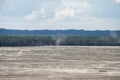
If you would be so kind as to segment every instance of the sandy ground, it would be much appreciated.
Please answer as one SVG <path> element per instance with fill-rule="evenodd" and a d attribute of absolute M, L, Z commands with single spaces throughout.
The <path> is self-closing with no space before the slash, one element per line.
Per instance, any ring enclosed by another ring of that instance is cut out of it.
<path fill-rule="evenodd" d="M 0 80 L 120 80 L 120 46 L 118 47 L 108 47 L 100 46 L 102 47 L 96 46 L 76 46 L 78 47 L 72 46 L 43 46 L 39 47 L 1 47 L 0 50 Z"/>

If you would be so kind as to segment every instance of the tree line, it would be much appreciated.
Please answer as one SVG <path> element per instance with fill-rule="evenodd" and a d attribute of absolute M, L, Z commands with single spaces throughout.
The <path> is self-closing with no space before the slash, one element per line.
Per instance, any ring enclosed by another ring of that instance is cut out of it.
<path fill-rule="evenodd" d="M 29 36 L 27 35 L 32 36 L 36 36 L 34 35 L 41 36 L 64 36 L 62 35 L 67 36 L 112 36 L 113 37 L 120 36 L 120 30 L 111 31 L 109 30 L 76 30 L 72 29 L 64 30 L 20 30 L 8 29 L 0 28 L 0 35 L 14 35 L 27 36 L 25 35 Z"/>
<path fill-rule="evenodd" d="M 111 37 L 95 36 L 9 36 L 1 35 L 0 38 L 0 46 L 54 46 L 58 45 L 65 46 L 120 46 L 120 37 Z"/>

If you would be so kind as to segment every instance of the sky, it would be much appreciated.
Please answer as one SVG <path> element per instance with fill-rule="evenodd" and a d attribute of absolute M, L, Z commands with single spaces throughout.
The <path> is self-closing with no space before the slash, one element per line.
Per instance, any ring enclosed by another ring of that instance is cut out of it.
<path fill-rule="evenodd" d="M 0 0 L 0 28 L 14 29 L 18 29 L 27 30 L 25 29 L 32 30 L 36 30 L 48 29 L 52 30 L 63 29 L 61 30 L 68 29 L 75 29 L 94 30 L 120 30 L 120 0 Z"/>

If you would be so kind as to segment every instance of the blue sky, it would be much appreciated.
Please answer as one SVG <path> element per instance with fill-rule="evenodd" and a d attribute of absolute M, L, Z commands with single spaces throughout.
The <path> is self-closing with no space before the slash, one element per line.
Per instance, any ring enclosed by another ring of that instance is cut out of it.
<path fill-rule="evenodd" d="M 27 29 L 31 30 L 34 29 L 55 29 L 53 30 L 60 29 L 76 29 L 95 30 L 120 30 L 120 0 L 0 0 L 0 26 L 1 28 L 16 29 Z"/>

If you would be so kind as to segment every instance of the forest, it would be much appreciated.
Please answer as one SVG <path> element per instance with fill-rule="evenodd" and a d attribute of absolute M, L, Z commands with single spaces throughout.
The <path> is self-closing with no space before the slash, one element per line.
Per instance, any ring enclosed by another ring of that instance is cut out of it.
<path fill-rule="evenodd" d="M 97 36 L 15 36 L 11 35 L 13 36 L 7 35 L 1 35 L 0 38 L 0 46 L 2 47 L 7 46 L 7 47 L 11 46 L 15 47 L 13 46 L 59 46 L 57 45 L 62 46 L 120 46 L 120 37 L 113 37 Z"/>

